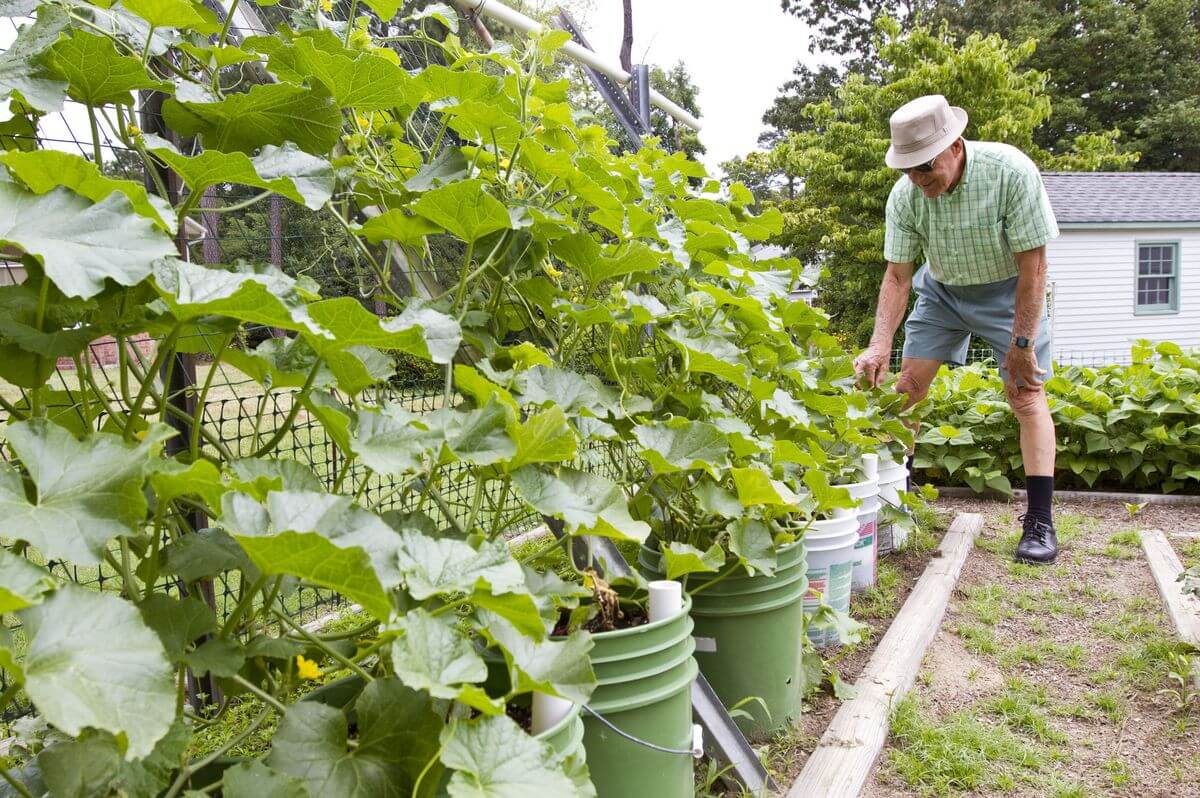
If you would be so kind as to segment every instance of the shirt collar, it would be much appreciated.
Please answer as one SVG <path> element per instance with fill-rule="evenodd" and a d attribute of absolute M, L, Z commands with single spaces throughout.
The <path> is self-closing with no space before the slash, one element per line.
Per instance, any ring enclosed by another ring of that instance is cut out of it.
<path fill-rule="evenodd" d="M 964 139 L 965 163 L 963 175 L 960 181 L 959 186 L 968 183 L 970 178 L 975 155 L 973 143 Z"/>

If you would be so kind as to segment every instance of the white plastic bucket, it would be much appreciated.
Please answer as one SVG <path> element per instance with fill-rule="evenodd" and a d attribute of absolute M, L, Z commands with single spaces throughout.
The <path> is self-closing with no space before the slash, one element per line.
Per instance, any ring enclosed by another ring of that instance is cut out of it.
<path fill-rule="evenodd" d="M 805 547 L 808 588 L 803 601 L 806 618 L 811 618 L 816 612 L 822 600 L 834 608 L 844 612 L 849 612 L 852 576 L 855 556 L 855 546 L 858 540 L 858 518 L 854 511 L 847 511 L 830 520 L 814 521 L 804 533 L 803 542 Z M 806 635 L 815 647 L 838 644 L 837 631 L 831 628 L 815 628 L 809 624 Z"/>
<path fill-rule="evenodd" d="M 882 505 L 897 508 L 901 507 L 900 494 L 906 491 L 909 473 L 904 464 L 891 461 L 884 461 L 880 463 L 879 478 L 880 500 Z M 898 527 L 891 523 L 879 526 L 879 553 L 885 554 L 893 550 L 902 550 L 907 544 L 907 528 Z"/>
<path fill-rule="evenodd" d="M 868 589 L 875 584 L 878 540 L 877 531 L 878 510 L 880 505 L 878 477 L 860 482 L 837 486 L 849 490 L 852 498 L 859 500 L 860 504 L 857 512 L 858 528 L 858 540 L 855 547 L 855 559 L 852 582 L 854 592 Z"/>

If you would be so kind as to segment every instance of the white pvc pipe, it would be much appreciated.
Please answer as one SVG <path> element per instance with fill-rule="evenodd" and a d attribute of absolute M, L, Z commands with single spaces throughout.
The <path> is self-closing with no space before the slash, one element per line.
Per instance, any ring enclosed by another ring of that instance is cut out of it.
<path fill-rule="evenodd" d="M 542 733 L 556 725 L 567 716 L 574 706 L 573 701 L 539 692 L 532 692 L 532 731 L 534 735 Z"/>
<path fill-rule="evenodd" d="M 651 623 L 676 617 L 683 610 L 682 591 L 682 584 L 671 580 L 657 580 L 648 584 L 649 595 L 648 618 Z"/>
<path fill-rule="evenodd" d="M 544 26 L 522 13 L 496 0 L 454 0 L 455 4 L 466 11 L 493 18 L 524 33 L 539 33 L 544 30 Z M 606 75 L 624 87 L 632 80 L 632 76 L 617 63 L 605 58 L 573 41 L 568 41 L 561 49 L 570 57 Z M 688 112 L 652 88 L 649 93 L 651 103 L 680 122 L 697 131 L 701 129 L 701 122 Z"/>

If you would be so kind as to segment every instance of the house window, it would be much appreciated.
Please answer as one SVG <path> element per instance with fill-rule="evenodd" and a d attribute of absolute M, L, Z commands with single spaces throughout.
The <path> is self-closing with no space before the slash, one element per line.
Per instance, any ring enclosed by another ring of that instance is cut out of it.
<path fill-rule="evenodd" d="M 1175 242 L 1137 243 L 1137 259 L 1135 313 L 1144 314 L 1179 312 L 1179 244 Z"/>

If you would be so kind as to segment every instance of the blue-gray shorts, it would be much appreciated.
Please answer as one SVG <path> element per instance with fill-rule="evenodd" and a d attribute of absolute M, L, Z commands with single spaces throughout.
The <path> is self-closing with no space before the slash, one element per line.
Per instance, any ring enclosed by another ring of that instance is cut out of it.
<path fill-rule="evenodd" d="M 987 342 L 993 350 L 998 365 L 1003 363 L 1012 341 L 1012 329 L 1015 313 L 1017 278 L 979 285 L 961 286 L 939 283 L 929 272 L 928 267 L 922 267 L 915 274 L 913 284 L 917 297 L 914 309 L 905 322 L 904 358 L 932 359 L 960 365 L 966 362 L 971 335 Z M 1051 343 L 1048 318 L 1044 308 L 1036 343 L 1036 354 L 1039 367 L 1048 371 L 1043 380 L 1052 376 Z M 1001 374 L 1007 381 L 1007 372 L 1001 367 Z"/>

